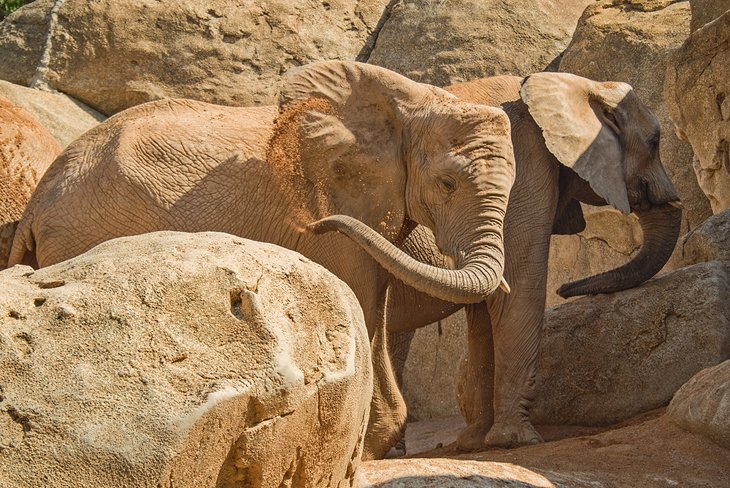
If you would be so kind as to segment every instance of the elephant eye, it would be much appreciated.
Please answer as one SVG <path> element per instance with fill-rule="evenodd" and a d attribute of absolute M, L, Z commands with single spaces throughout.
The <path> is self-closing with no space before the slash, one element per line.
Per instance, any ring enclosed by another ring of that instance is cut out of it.
<path fill-rule="evenodd" d="M 440 177 L 439 182 L 442 188 L 449 193 L 452 193 L 456 188 L 456 180 L 452 177 L 447 175 Z"/>

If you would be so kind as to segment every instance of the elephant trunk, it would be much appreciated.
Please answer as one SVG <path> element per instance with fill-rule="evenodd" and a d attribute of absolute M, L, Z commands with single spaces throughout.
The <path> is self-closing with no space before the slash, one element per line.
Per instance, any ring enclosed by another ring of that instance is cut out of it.
<path fill-rule="evenodd" d="M 678 239 L 681 221 L 681 210 L 669 204 L 655 205 L 647 210 L 635 210 L 643 233 L 643 243 L 637 254 L 627 263 L 615 269 L 596 275 L 562 285 L 557 293 L 564 298 L 581 295 L 616 292 L 637 286 L 655 275 L 664 265 L 672 253 Z"/>
<path fill-rule="evenodd" d="M 499 287 L 502 280 L 504 262 L 501 238 L 495 238 L 487 241 L 475 251 L 467 255 L 460 269 L 452 270 L 432 266 L 416 260 L 390 242 L 371 228 L 354 218 L 344 215 L 334 215 L 310 224 L 308 228 L 318 234 L 333 231 L 338 231 L 346 235 L 359 245 L 395 277 L 413 288 L 442 300 L 457 303 L 477 303 L 482 301 Z"/>

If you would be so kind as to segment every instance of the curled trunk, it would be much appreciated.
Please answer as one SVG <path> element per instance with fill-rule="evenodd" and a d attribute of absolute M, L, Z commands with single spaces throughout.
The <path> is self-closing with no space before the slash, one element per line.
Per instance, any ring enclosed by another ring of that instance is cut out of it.
<path fill-rule="evenodd" d="M 672 254 L 678 238 L 681 220 L 681 210 L 668 204 L 654 206 L 648 210 L 635 210 L 643 233 L 643 243 L 637 254 L 627 263 L 622 266 L 606 272 L 562 285 L 557 293 L 564 298 L 581 295 L 616 292 L 637 286 L 655 275 L 664 265 Z"/>
<path fill-rule="evenodd" d="M 381 235 L 357 219 L 343 215 L 335 215 L 320 220 L 309 225 L 309 229 L 316 233 L 338 231 L 346 235 L 359 245 L 395 277 L 411 287 L 442 300 L 457 303 L 478 303 L 496 290 L 502 277 L 504 261 L 502 249 L 495 245 L 483 247 L 465 258 L 463 267 L 457 270 L 451 270 L 432 266 L 416 260 L 395 246 Z"/>

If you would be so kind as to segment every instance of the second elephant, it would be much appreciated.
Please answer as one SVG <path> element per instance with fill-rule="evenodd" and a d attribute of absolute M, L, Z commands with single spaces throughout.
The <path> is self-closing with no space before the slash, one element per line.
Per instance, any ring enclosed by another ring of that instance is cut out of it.
<path fill-rule="evenodd" d="M 625 213 L 637 214 L 644 236 L 642 247 L 628 263 L 611 271 L 563 285 L 558 292 L 562 297 L 618 291 L 636 286 L 655 275 L 670 257 L 678 238 L 681 214 L 678 195 L 659 158 L 660 127 L 656 118 L 642 103 L 628 84 L 612 82 L 601 83 L 566 73 L 538 73 L 525 78 L 498 76 L 455 85 L 447 89 L 463 100 L 502 107 L 511 119 L 517 171 L 504 222 L 505 256 L 505 276 L 513 289 L 509 295 L 497 291 L 486 302 L 467 306 L 468 350 L 457 385 L 457 398 L 468 425 L 458 436 L 458 447 L 469 451 L 486 446 L 511 446 L 539 442 L 541 438 L 529 421 L 545 302 L 550 234 L 574 234 L 586 227 L 579 201 L 593 205 L 611 205 Z M 461 308 L 420 294 L 404 285 L 393 289 L 388 326 L 391 333 L 409 334 L 414 329 L 441 319 Z M 426 228 L 416 228 L 403 247 L 417 259 L 440 266 L 446 262 Z M 409 341 L 401 336 L 391 342 L 400 346 L 391 352 L 398 365 L 404 363 Z"/>

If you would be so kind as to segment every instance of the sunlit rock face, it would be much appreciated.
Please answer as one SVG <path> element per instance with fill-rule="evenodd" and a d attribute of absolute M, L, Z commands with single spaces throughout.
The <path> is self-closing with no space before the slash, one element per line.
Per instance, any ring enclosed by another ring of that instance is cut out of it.
<path fill-rule="evenodd" d="M 0 487 L 49 486 L 63 487 L 206 487 L 351 486 L 357 474 L 372 392 L 372 374 L 367 333 L 359 304 L 347 286 L 323 268 L 296 253 L 274 246 L 217 233 L 190 234 L 163 232 L 109 241 L 78 257 L 38 271 L 19 265 L 0 273 L 0 451 Z"/>

